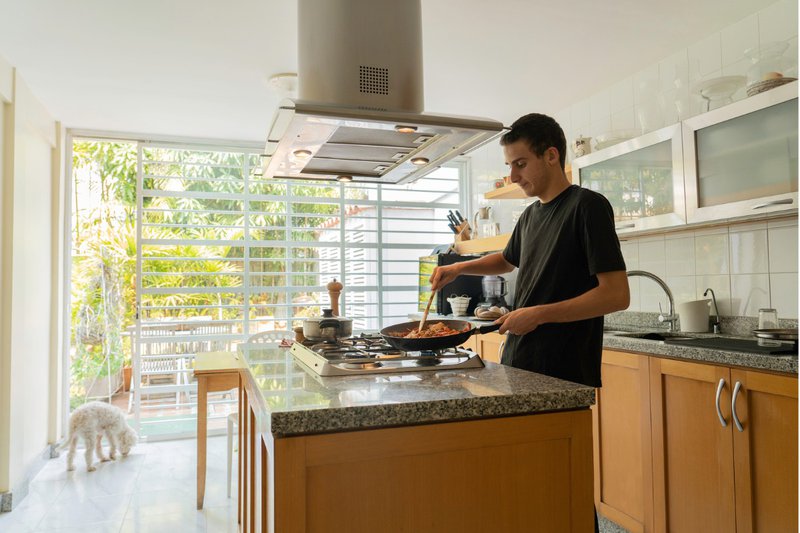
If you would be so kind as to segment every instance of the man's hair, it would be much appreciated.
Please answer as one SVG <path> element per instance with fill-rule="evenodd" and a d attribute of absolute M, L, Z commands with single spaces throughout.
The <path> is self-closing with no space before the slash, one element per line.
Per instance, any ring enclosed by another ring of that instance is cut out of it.
<path fill-rule="evenodd" d="M 527 143 L 532 153 L 541 157 L 548 148 L 553 147 L 558 150 L 562 171 L 565 167 L 566 143 L 564 132 L 557 122 L 552 118 L 542 114 L 532 113 L 521 117 L 512 124 L 511 129 L 501 137 L 500 144 L 504 146 L 523 140 Z"/>

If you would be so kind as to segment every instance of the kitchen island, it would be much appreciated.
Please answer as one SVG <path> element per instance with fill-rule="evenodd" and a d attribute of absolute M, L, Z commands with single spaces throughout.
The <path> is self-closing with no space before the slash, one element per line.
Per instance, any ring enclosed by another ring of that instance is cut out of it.
<path fill-rule="evenodd" d="M 490 363 L 483 369 L 431 371 L 322 378 L 297 363 L 287 349 L 243 344 L 239 353 L 246 362 L 240 393 L 240 445 L 239 520 L 243 531 L 312 532 L 443 531 L 591 531 L 593 527 L 592 432 L 590 406 L 594 400 L 594 388 Z"/>

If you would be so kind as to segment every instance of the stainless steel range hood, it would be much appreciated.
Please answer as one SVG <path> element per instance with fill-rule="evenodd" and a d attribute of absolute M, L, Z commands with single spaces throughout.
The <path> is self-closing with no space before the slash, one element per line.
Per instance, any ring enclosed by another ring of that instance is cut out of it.
<path fill-rule="evenodd" d="M 496 137 L 503 129 L 502 123 L 488 119 L 423 113 L 421 22 L 420 0 L 298 0 L 299 38 L 298 76 L 299 99 L 283 101 L 269 131 L 263 162 L 264 175 L 268 177 L 302 179 L 333 179 L 392 184 L 413 181 L 452 159 Z"/>

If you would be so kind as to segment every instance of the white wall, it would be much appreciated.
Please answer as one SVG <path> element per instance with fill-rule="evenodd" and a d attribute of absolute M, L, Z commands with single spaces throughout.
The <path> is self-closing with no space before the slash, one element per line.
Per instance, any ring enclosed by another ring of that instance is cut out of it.
<path fill-rule="evenodd" d="M 673 230 L 660 235 L 625 239 L 622 246 L 628 268 L 649 270 L 665 278 L 675 294 L 676 301 L 700 298 L 707 287 L 714 289 L 722 315 L 757 316 L 758 307 L 776 307 L 781 318 L 798 318 L 797 217 L 789 220 L 734 225 L 699 231 Z M 564 109 L 519 109 L 518 116 L 534 111 L 550 114 L 562 125 L 568 142 L 580 135 L 595 137 L 600 134 L 618 130 L 631 130 L 637 134 L 679 121 L 676 100 L 694 97 L 694 114 L 702 112 L 702 101 L 689 90 L 698 81 L 735 74 L 745 75 L 752 62 L 743 54 L 746 49 L 773 41 L 788 41 L 789 49 L 784 55 L 788 67 L 785 74 L 797 77 L 798 5 L 796 0 L 782 0 L 684 49 L 677 50 L 659 61 Z M 494 181 L 507 173 L 499 143 L 492 143 L 471 154 L 472 206 L 491 205 L 503 232 L 511 231 L 513 213 L 525 205 L 527 200 L 486 201 L 482 194 L 491 189 Z M 657 311 L 659 299 L 666 310 L 666 299 L 655 284 L 633 279 L 631 311 Z M 734 96 L 734 100 L 747 97 L 742 88 Z M 568 161 L 572 155 L 568 147 Z"/>
<path fill-rule="evenodd" d="M 53 411 L 58 404 L 52 400 L 59 390 L 51 388 L 53 373 L 58 371 L 53 350 L 52 328 L 57 309 L 54 296 L 60 284 L 56 275 L 57 254 L 54 239 L 59 239 L 60 215 L 53 198 L 59 197 L 61 179 L 53 173 L 59 172 L 61 153 L 57 133 L 60 125 L 52 119 L 14 70 L 6 64 L 0 64 L 0 69 L 11 70 L 13 81 L 11 100 L 4 110 L 3 151 L 3 210 L 0 216 L 2 223 L 2 291 L 0 295 L 0 320 L 2 324 L 0 343 L 0 493 L 17 489 L 26 482 L 32 468 L 41 457 L 58 417 Z"/>

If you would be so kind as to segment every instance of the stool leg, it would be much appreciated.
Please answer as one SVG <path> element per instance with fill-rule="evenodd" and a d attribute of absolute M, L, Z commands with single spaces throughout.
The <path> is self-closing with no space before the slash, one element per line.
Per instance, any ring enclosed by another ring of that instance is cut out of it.
<path fill-rule="evenodd" d="M 232 470 L 233 436 L 233 423 L 231 419 L 227 417 L 227 495 L 229 499 L 231 496 L 231 488 Z"/>

